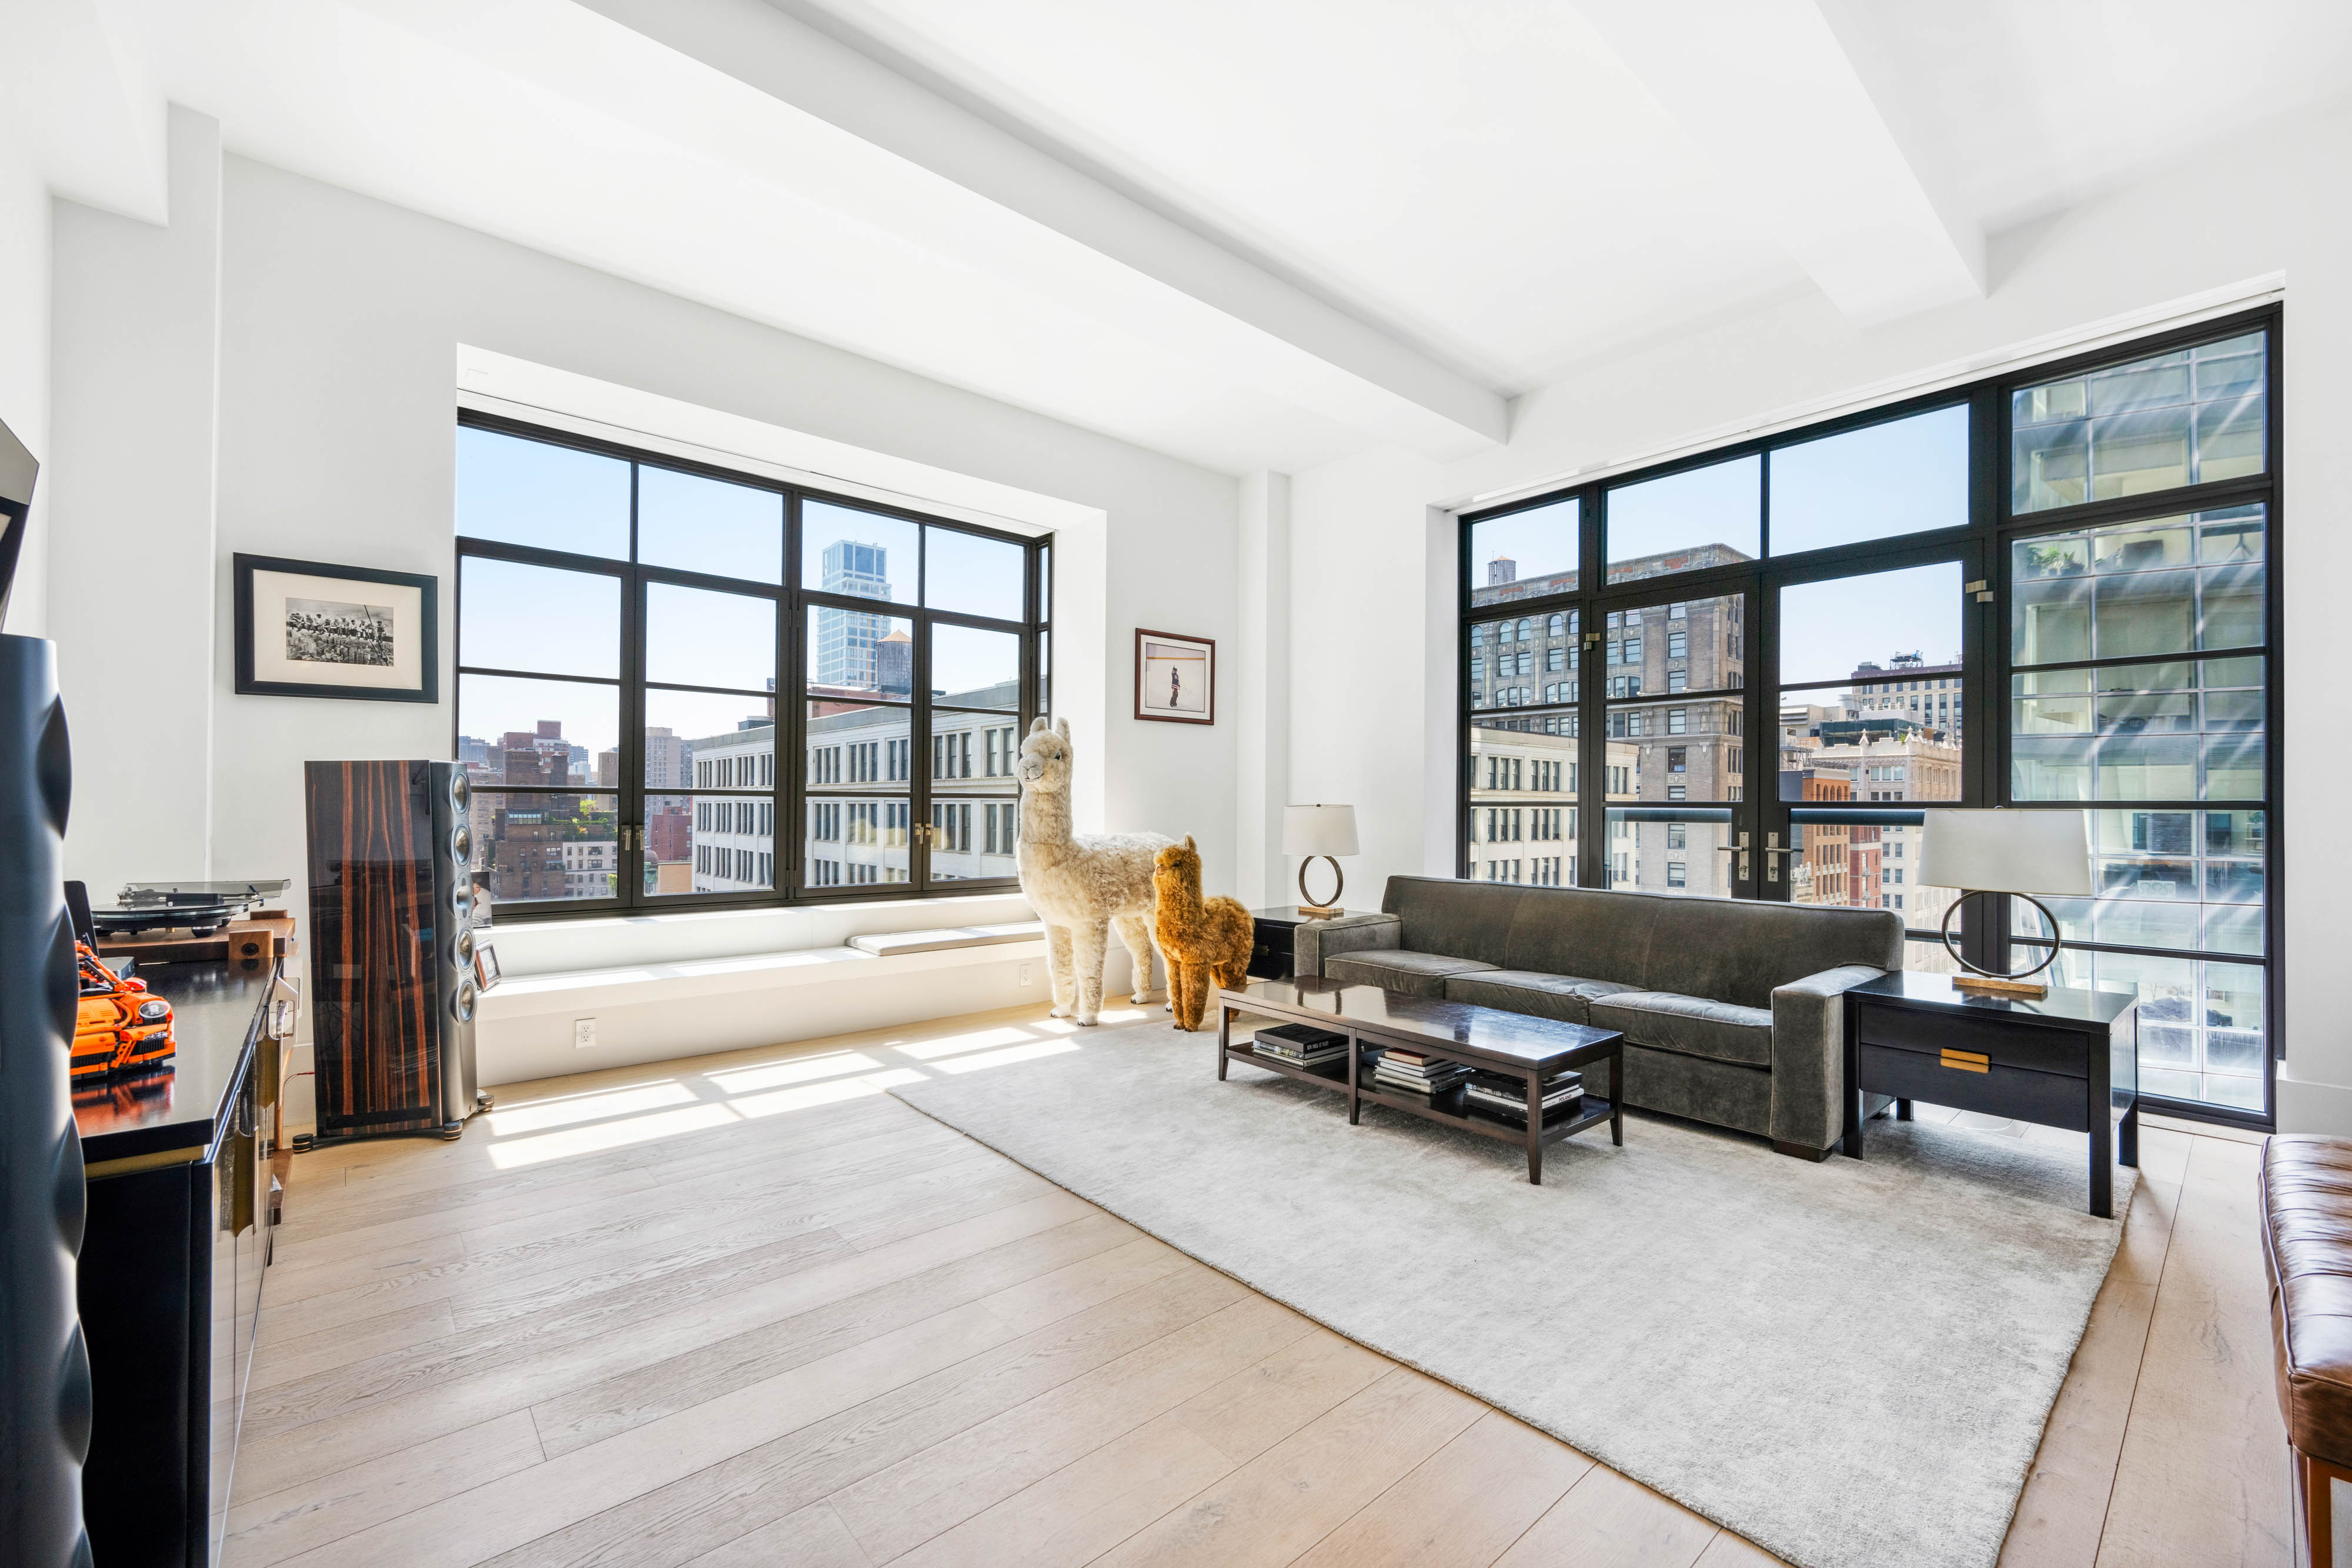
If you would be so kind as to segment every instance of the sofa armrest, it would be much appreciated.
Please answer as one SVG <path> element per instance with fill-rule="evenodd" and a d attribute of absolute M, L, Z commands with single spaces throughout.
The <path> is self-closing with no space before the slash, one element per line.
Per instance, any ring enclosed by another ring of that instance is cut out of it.
<path fill-rule="evenodd" d="M 1881 977 L 1885 970 L 1857 965 L 1834 967 L 1778 988 L 1772 993 L 1770 1135 L 1775 1141 L 1817 1150 L 1830 1148 L 1843 1134 L 1845 1099 L 1843 994 L 1852 988 Z"/>
<path fill-rule="evenodd" d="M 1351 951 L 1400 949 L 1402 919 L 1394 915 L 1369 914 L 1301 922 L 1294 933 L 1294 972 L 1295 976 L 1321 977 L 1325 959 Z"/>

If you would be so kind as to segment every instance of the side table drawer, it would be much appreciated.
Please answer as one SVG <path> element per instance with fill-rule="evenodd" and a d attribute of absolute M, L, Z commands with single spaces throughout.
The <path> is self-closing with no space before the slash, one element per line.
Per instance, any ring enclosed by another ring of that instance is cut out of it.
<path fill-rule="evenodd" d="M 2083 1080 L 2088 1077 L 2085 1036 L 2063 1030 L 1996 1022 L 1881 1005 L 1868 998 L 1856 998 L 1855 1030 L 1858 1042 L 1925 1054 L 1932 1064 L 1947 1050 L 1982 1057 L 1990 1064 Z"/>
<path fill-rule="evenodd" d="M 1890 1095 L 2074 1131 L 2088 1131 L 2086 1080 L 1994 1065 L 1977 1070 L 1943 1065 L 1940 1057 L 1863 1042 L 1859 1048 L 1861 1089 L 1866 1093 Z"/>

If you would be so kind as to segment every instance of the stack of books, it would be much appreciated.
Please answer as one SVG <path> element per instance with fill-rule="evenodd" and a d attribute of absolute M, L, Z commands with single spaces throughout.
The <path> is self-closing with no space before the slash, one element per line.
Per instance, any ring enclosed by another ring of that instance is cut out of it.
<path fill-rule="evenodd" d="M 1465 1104 L 1486 1113 L 1523 1124 L 1527 1118 L 1527 1090 L 1525 1081 L 1505 1074 L 1481 1071 L 1473 1074 L 1465 1088 Z M 1548 1123 L 1564 1115 L 1573 1115 L 1580 1109 L 1583 1094 L 1580 1073 L 1567 1070 L 1545 1083 L 1542 1093 L 1543 1117 Z"/>
<path fill-rule="evenodd" d="M 1419 1053 L 1390 1048 L 1382 1052 L 1373 1072 L 1375 1087 L 1426 1100 L 1447 1092 L 1472 1080 L 1472 1071 L 1467 1066 Z"/>
<path fill-rule="evenodd" d="M 1293 1067 L 1310 1068 L 1345 1061 L 1349 1042 L 1344 1035 L 1302 1024 L 1289 1024 L 1256 1030 L 1252 1044 L 1253 1053 Z"/>

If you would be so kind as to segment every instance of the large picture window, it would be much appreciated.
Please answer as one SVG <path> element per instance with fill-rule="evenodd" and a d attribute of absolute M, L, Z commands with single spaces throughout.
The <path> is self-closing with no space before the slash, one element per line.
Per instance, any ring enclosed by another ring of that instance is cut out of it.
<path fill-rule="evenodd" d="M 1046 706 L 1052 541 L 1004 534 L 467 413 L 457 429 L 457 758 L 472 779 L 476 879 L 505 916 L 965 891 L 1013 881 L 1018 737 Z"/>
<path fill-rule="evenodd" d="M 2095 896 L 2051 902 L 2066 937 L 2057 983 L 2138 989 L 2143 1093 L 2178 1112 L 2266 1124 L 2278 1042 L 2278 312 L 2272 308 L 1463 517 L 1459 875 L 1877 908 L 1903 915 L 1912 967 L 1952 969 L 1939 930 L 1959 891 L 1917 883 L 1924 809 L 1937 804 L 2080 812 L 2094 857 Z M 1965 904 L 1955 926 L 1974 962 L 2021 967 L 2047 950 L 2047 933 L 2022 900 Z"/>

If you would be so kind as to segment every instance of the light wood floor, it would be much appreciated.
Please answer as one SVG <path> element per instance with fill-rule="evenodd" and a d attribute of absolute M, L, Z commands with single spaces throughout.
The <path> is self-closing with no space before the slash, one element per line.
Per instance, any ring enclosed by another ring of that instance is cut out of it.
<path fill-rule="evenodd" d="M 297 1157 L 266 1291 L 231 1513 L 230 1565 L 616 1565 L 1125 1564 L 1729 1568 L 1774 1561 L 1748 1542 L 1474 1399 L 1334 1335 L 902 1105 L 882 1091 L 916 1074 L 985 1070 L 1067 1045 L 1072 1030 L 1034 1009 L 511 1087 L 459 1143 L 381 1139 Z M 2252 1203 L 2256 1147 L 2245 1141 L 2151 1127 L 2123 1246 L 2048 1429 L 2002 1560 L 2012 1567 L 2290 1563 L 2288 1485 Z"/>

